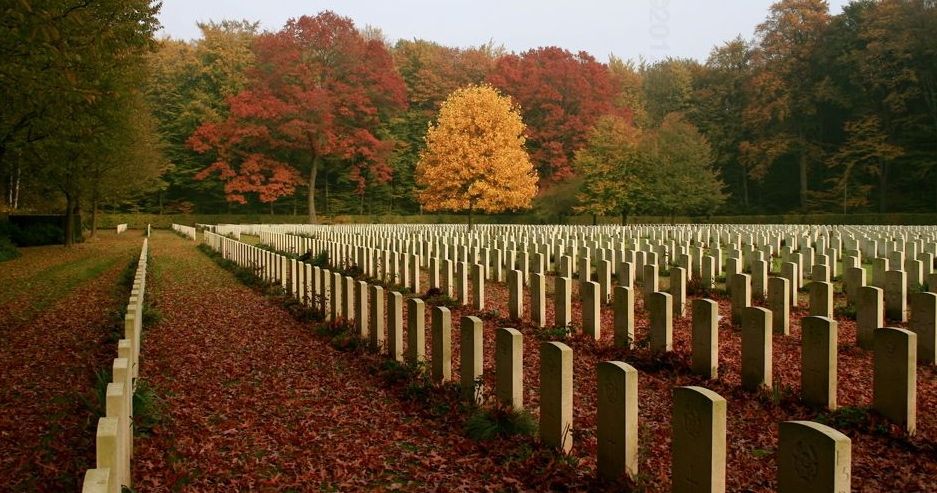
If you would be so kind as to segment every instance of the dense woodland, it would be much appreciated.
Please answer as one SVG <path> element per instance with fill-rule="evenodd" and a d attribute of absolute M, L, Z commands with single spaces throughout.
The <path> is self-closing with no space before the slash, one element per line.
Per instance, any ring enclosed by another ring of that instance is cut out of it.
<path fill-rule="evenodd" d="M 493 44 L 467 48 L 446 47 L 430 40 L 388 40 L 378 27 L 356 25 L 333 12 L 301 14 L 277 31 L 262 32 L 254 22 L 225 20 L 201 25 L 202 37 L 196 40 L 156 39 L 158 4 L 147 0 L 82 2 L 75 0 L 23 1 L 3 7 L 0 22 L 0 177 L 5 211 L 80 211 L 88 219 L 98 210 L 217 213 L 412 214 L 439 203 L 418 180 L 428 129 L 437 122 L 440 106 L 458 89 L 472 85 L 489 86 L 510 100 L 524 124 L 523 144 L 538 178 L 536 197 L 509 210 L 531 209 L 547 218 L 579 213 L 626 217 L 630 214 L 727 214 L 801 212 L 935 211 L 937 204 L 937 6 L 933 0 L 854 1 L 835 16 L 821 0 L 781 0 L 773 5 L 751 39 L 738 37 L 713 48 L 708 59 L 628 60 L 546 46 L 515 54 Z"/>

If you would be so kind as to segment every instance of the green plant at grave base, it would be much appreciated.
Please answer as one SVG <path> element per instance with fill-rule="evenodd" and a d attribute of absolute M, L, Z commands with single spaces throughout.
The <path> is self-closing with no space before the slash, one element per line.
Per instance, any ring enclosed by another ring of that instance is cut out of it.
<path fill-rule="evenodd" d="M 752 451 L 752 455 L 757 458 L 761 458 L 766 457 L 773 455 L 775 451 L 771 449 L 754 448 Z"/>
<path fill-rule="evenodd" d="M 163 319 L 163 315 L 161 311 L 157 308 L 156 308 L 145 302 L 144 301 L 143 312 L 143 324 L 145 327 L 157 324 Z"/>
<path fill-rule="evenodd" d="M 322 250 L 317 254 L 311 257 L 311 251 L 299 258 L 302 260 L 309 263 L 314 267 L 327 268 L 329 259 L 327 250 Z M 304 258 L 308 256 L 308 260 Z"/>
<path fill-rule="evenodd" d="M 107 387 L 111 380 L 111 376 L 110 372 L 104 369 L 97 369 L 95 372 L 95 382 L 90 396 L 83 394 L 77 394 L 77 399 L 80 401 L 84 408 L 91 412 L 95 417 L 103 417 L 106 413 L 106 399 Z"/>
<path fill-rule="evenodd" d="M 709 297 L 713 290 L 712 286 L 708 286 L 699 276 L 688 279 L 686 286 L 686 291 L 688 296 L 692 296 Z"/>
<path fill-rule="evenodd" d="M 518 435 L 525 436 L 534 436 L 537 431 L 537 423 L 528 410 L 516 410 L 506 405 L 500 403 L 491 406 L 478 408 L 467 420 L 465 426 L 466 435 L 476 441 L 490 440 L 496 438 L 505 438 Z"/>
<path fill-rule="evenodd" d="M 856 320 L 857 314 L 857 307 L 853 304 L 848 304 L 846 305 L 839 305 L 834 308 L 834 317 L 839 318 L 843 318 L 852 320 Z"/>
<path fill-rule="evenodd" d="M 451 309 L 460 306 L 457 300 L 454 299 L 444 293 L 438 288 L 431 288 L 424 294 L 423 300 L 430 305 L 440 307 L 446 307 Z"/>
<path fill-rule="evenodd" d="M 871 414 L 869 407 L 860 407 L 846 406 L 838 408 L 834 411 L 821 413 L 813 420 L 819 423 L 828 425 L 839 430 L 853 428 L 861 427 L 869 423 Z"/>
<path fill-rule="evenodd" d="M 133 426 L 135 435 L 147 435 L 151 433 L 154 427 L 161 423 L 165 414 L 166 406 L 165 400 L 159 396 L 154 387 L 146 380 L 139 377 L 136 381 L 136 388 L 133 397 Z"/>
<path fill-rule="evenodd" d="M 418 362 L 416 365 L 391 359 L 386 359 L 381 361 L 378 370 L 379 375 L 386 384 L 391 385 L 407 382 L 419 379 L 425 374 L 426 362 Z"/>
<path fill-rule="evenodd" d="M 570 337 L 573 331 L 572 326 L 551 326 L 540 330 L 537 334 L 538 338 L 543 341 L 563 341 Z"/>

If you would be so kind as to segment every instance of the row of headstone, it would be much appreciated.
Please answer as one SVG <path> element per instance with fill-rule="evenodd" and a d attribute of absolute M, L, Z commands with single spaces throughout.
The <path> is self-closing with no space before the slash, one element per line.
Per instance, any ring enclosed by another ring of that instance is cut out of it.
<path fill-rule="evenodd" d="M 197 231 L 195 227 L 181 225 L 173 223 L 172 226 L 172 230 L 184 237 L 196 241 L 197 239 Z"/>
<path fill-rule="evenodd" d="M 672 479 L 674 491 L 724 491 L 726 462 L 726 401 L 716 393 L 700 387 L 679 387 L 674 390 L 672 453 Z M 403 353 L 404 325 L 402 318 L 402 294 L 392 291 L 387 303 L 388 340 L 384 340 L 383 287 L 359 281 L 356 288 L 350 278 L 322 269 L 319 279 L 332 279 L 325 296 L 333 317 L 352 317 L 361 336 L 377 349 L 385 348 L 389 357 L 412 364 L 425 362 L 425 303 L 417 298 L 408 299 L 407 352 Z M 598 470 L 601 476 L 615 480 L 625 475 L 635 477 L 638 472 L 638 425 L 637 370 L 623 362 L 611 361 L 598 364 L 597 370 L 598 406 L 597 410 Z M 849 488 L 849 439 L 835 430 L 817 423 L 792 421 L 781 424 L 778 458 L 779 491 L 810 491 L 814 488 Z M 561 342 L 543 342 L 540 349 L 540 383 L 539 435 L 542 442 L 565 452 L 571 450 L 573 443 L 573 350 Z M 495 399 L 516 410 L 524 409 L 523 334 L 514 328 L 498 328 L 495 333 Z M 484 394 L 480 378 L 484 371 L 482 319 L 468 315 L 460 321 L 460 383 L 464 398 L 479 403 Z M 450 310 L 445 307 L 431 307 L 432 357 L 429 366 L 433 382 L 442 383 L 452 380 L 452 323 Z M 710 333 L 708 372 L 715 377 L 718 341 L 716 304 L 710 300 L 694 300 L 694 329 L 708 320 Z M 810 457 L 813 474 L 802 474 L 793 460 L 805 443 L 819 453 Z M 652 309 L 652 317 L 670 319 L 674 312 L 668 303 Z M 630 288 L 620 285 L 616 290 L 616 298 L 626 307 Z M 508 278 L 520 286 L 519 271 L 512 271 Z M 669 293 L 653 293 L 670 298 Z M 694 353 L 694 367 L 699 363 Z M 350 306 L 352 311 L 340 312 Z M 220 243 L 233 241 L 225 238 Z"/>
<path fill-rule="evenodd" d="M 657 265 L 644 265 L 644 286 L 646 305 L 651 315 L 650 343 L 654 351 L 667 351 L 671 347 L 670 317 L 654 316 L 665 307 L 676 316 L 684 316 L 686 303 L 686 268 L 672 267 L 670 293 L 656 292 Z M 918 335 L 919 361 L 931 365 L 937 359 L 937 294 L 926 292 L 913 294 L 910 329 Z M 601 331 L 601 306 L 610 300 L 609 292 L 613 289 L 609 270 L 600 268 L 599 282 L 592 281 L 588 266 L 581 269 L 580 286 L 582 325 L 584 332 L 599 340 Z M 772 332 L 789 334 L 791 301 L 798 295 L 791 290 L 797 266 L 792 265 L 786 277 L 767 277 L 765 285 Z M 881 295 L 867 292 L 878 288 L 854 285 L 856 291 L 859 346 L 871 349 L 873 330 L 884 326 L 885 319 L 877 313 L 882 313 Z M 833 285 L 829 282 L 824 265 L 816 265 L 813 270 L 819 279 L 809 284 L 809 312 L 811 316 L 833 318 Z M 732 304 L 732 321 L 738 325 L 742 325 L 742 315 L 752 304 L 752 275 L 739 273 L 728 279 Z M 621 309 L 616 302 L 616 341 L 621 345 L 633 340 L 633 308 L 627 309 L 629 301 L 633 306 L 633 293 L 623 290 L 615 299 L 620 299 Z M 571 279 L 567 277 L 556 278 L 554 306 L 554 326 L 569 326 L 571 322 Z M 523 272 L 513 270 L 508 272 L 509 318 L 523 319 Z M 531 288 L 532 313 L 530 318 L 540 327 L 546 326 L 544 274 L 533 274 Z M 904 283 L 899 279 L 885 291 L 885 299 L 900 305 L 888 319 L 900 322 L 906 321 L 907 309 L 902 304 Z M 473 267 L 473 278 L 475 309 L 484 309 L 484 281 L 479 264 Z M 467 267 L 463 262 L 458 269 L 458 300 L 464 304 L 469 303 Z M 451 261 L 446 260 L 442 284 L 452 296 Z M 619 280 L 631 284 L 632 263 L 624 261 Z M 560 260 L 561 270 L 568 270 L 572 259 L 563 255 Z M 437 262 L 431 258 L 430 279 L 435 284 Z M 416 268 L 418 264 L 414 261 L 409 264 Z M 864 293 L 862 299 L 857 295 L 860 291 Z M 887 302 L 884 313 L 889 314 Z M 886 293 L 898 293 L 889 297 Z"/>
<path fill-rule="evenodd" d="M 146 283 L 146 270 L 148 255 L 148 240 L 144 239 L 136 269 L 124 321 L 124 338 L 118 341 L 118 354 L 112 365 L 112 382 L 108 383 L 105 396 L 105 417 L 99 418 L 96 433 L 96 452 L 95 467 L 86 471 L 83 482 L 82 493 L 117 493 L 132 486 L 130 463 L 133 455 L 133 397 L 139 372 L 139 360 L 143 318 L 143 302 Z"/>

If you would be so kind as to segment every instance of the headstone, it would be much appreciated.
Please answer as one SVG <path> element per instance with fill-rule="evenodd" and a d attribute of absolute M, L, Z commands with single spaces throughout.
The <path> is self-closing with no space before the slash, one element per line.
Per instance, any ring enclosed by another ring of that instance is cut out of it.
<path fill-rule="evenodd" d="M 916 431 L 917 375 L 917 351 L 918 337 L 914 332 L 897 328 L 881 328 L 875 331 L 874 342 L 873 409 L 888 419 L 902 426 L 906 432 L 913 435 Z"/>
<path fill-rule="evenodd" d="M 480 318 L 472 316 L 462 317 L 460 332 L 460 381 L 463 395 L 466 399 L 479 404 L 482 398 L 482 379 L 484 358 L 483 357 L 483 323 Z"/>
<path fill-rule="evenodd" d="M 887 319 L 891 321 L 902 322 L 907 322 L 907 294 L 906 273 L 903 271 L 887 271 L 885 274 L 885 314 Z"/>
<path fill-rule="evenodd" d="M 371 322 L 371 331 L 369 335 L 372 350 L 377 351 L 384 351 L 384 288 L 377 285 L 373 285 L 369 288 L 371 291 L 371 312 L 368 317 Z"/>
<path fill-rule="evenodd" d="M 670 294 L 661 292 L 655 292 L 650 295 L 648 299 L 650 324 L 649 336 L 650 342 L 650 348 L 653 353 L 660 353 L 672 351 L 672 298 Z"/>
<path fill-rule="evenodd" d="M 857 345 L 862 348 L 867 349 L 873 349 L 874 333 L 875 330 L 884 326 L 884 294 L 881 288 L 870 286 L 864 286 L 857 289 L 856 317 Z"/>
<path fill-rule="evenodd" d="M 773 350 L 772 327 L 772 312 L 764 308 L 758 307 L 749 307 L 744 310 L 741 340 L 741 357 L 742 361 L 741 372 L 741 381 L 744 388 L 751 391 L 757 391 L 763 389 L 771 389 L 773 384 Z"/>
<path fill-rule="evenodd" d="M 822 407 L 831 410 L 835 410 L 837 406 L 837 356 L 838 326 L 836 321 L 827 317 L 809 316 L 801 319 L 802 335 L 801 393 L 803 401 L 808 404 Z"/>
<path fill-rule="evenodd" d="M 810 316 L 833 318 L 833 287 L 831 283 L 826 282 L 814 281 L 809 285 L 810 293 L 809 312 Z"/>
<path fill-rule="evenodd" d="M 473 308 L 480 311 L 485 309 L 485 270 L 483 265 L 479 264 L 472 264 L 472 271 L 473 301 Z"/>
<path fill-rule="evenodd" d="M 643 279 L 644 293 L 645 297 L 659 290 L 658 273 L 658 266 L 655 264 L 648 264 L 644 266 L 644 274 Z"/>
<path fill-rule="evenodd" d="M 608 361 L 597 364 L 597 403 L 596 430 L 598 454 L 597 466 L 599 475 L 608 480 L 616 480 L 625 475 L 634 478 L 638 472 L 638 371 L 628 364 L 618 361 Z"/>
<path fill-rule="evenodd" d="M 762 260 L 756 260 L 752 262 L 752 275 L 751 279 L 752 285 L 752 295 L 757 299 L 765 299 L 767 296 L 768 285 L 769 262 Z"/>
<path fill-rule="evenodd" d="M 572 320 L 571 298 L 572 286 L 572 280 L 568 277 L 560 277 L 555 278 L 554 293 L 554 323 L 556 327 L 570 327 Z"/>
<path fill-rule="evenodd" d="M 566 454 L 571 450 L 573 439 L 573 350 L 568 346 L 559 342 L 542 342 L 540 353 L 540 422 L 539 431 L 541 440 L 545 445 L 557 448 Z"/>
<path fill-rule="evenodd" d="M 708 299 L 694 299 L 692 303 L 692 360 L 691 367 L 694 372 L 713 380 L 718 377 L 719 335 L 718 330 L 718 303 Z"/>
<path fill-rule="evenodd" d="M 498 328 L 496 332 L 496 356 L 495 360 L 496 366 L 495 370 L 496 376 L 496 397 L 503 404 L 517 410 L 523 409 L 523 335 L 514 328 Z"/>
<path fill-rule="evenodd" d="M 396 291 L 392 291 L 389 298 L 388 317 L 388 354 L 394 361 L 403 362 L 403 310 L 404 300 L 402 294 Z"/>
<path fill-rule="evenodd" d="M 586 281 L 581 283 L 582 295 L 581 307 L 582 315 L 583 332 L 595 340 L 599 340 L 601 336 L 600 288 L 599 284 L 593 281 Z"/>
<path fill-rule="evenodd" d="M 747 274 L 735 274 L 729 279 L 732 285 L 731 298 L 732 321 L 734 325 L 741 324 L 743 315 L 745 308 L 751 306 L 751 277 Z"/>
<path fill-rule="evenodd" d="M 413 365 L 415 365 L 425 361 L 425 304 L 422 300 L 415 298 L 409 299 L 407 308 L 408 314 L 407 349 L 407 362 Z"/>
<path fill-rule="evenodd" d="M 355 325 L 359 332 L 359 337 L 364 341 L 369 340 L 371 328 L 369 301 L 369 296 L 368 283 L 365 281 L 356 281 L 356 291 L 355 302 L 356 312 Z"/>
<path fill-rule="evenodd" d="M 535 273 L 531 275 L 531 317 L 535 326 L 541 328 L 546 327 L 546 298 L 545 275 L 541 273 Z"/>
<path fill-rule="evenodd" d="M 830 427 L 810 421 L 786 421 L 779 424 L 778 457 L 778 493 L 838 493 L 851 491 L 851 441 L 847 436 Z"/>
<path fill-rule="evenodd" d="M 886 274 L 889 269 L 889 260 L 886 258 L 874 258 L 872 262 L 873 266 L 873 273 L 871 285 L 884 289 L 886 288 Z"/>
<path fill-rule="evenodd" d="M 598 263 L 597 278 L 600 288 L 600 303 L 604 305 L 608 303 L 611 298 L 612 278 L 612 265 L 610 261 L 606 260 L 600 260 Z"/>
<path fill-rule="evenodd" d="M 843 282 L 846 295 L 849 302 L 853 304 L 857 303 L 857 297 L 858 289 L 866 285 L 866 270 L 860 267 L 852 268 L 851 267 L 845 269 Z"/>
<path fill-rule="evenodd" d="M 790 303 L 790 292 L 788 279 L 781 277 L 771 277 L 768 283 L 768 307 L 772 313 L 773 332 L 778 334 L 789 335 Z"/>
<path fill-rule="evenodd" d="M 911 309 L 909 329 L 917 335 L 917 360 L 923 364 L 934 365 L 937 361 L 937 294 L 929 292 L 911 294 Z"/>
<path fill-rule="evenodd" d="M 687 278 L 687 270 L 681 267 L 676 267 L 671 269 L 670 274 L 670 293 L 673 299 L 673 318 L 681 318 L 685 316 L 685 312 L 687 296 L 686 292 Z"/>
<path fill-rule="evenodd" d="M 517 270 L 512 270 L 508 272 L 509 307 L 509 317 L 513 320 L 521 320 L 523 316 L 523 275 L 521 271 Z"/>
<path fill-rule="evenodd" d="M 634 294 L 631 288 L 623 286 L 616 286 L 614 289 L 614 341 L 616 346 L 623 347 L 632 348 L 634 341 Z"/>
<path fill-rule="evenodd" d="M 726 469 L 726 421 L 727 405 L 726 400 L 711 390 L 699 387 L 675 387 L 673 394 L 671 456 L 672 493 L 724 492 L 726 485 L 725 473 Z"/>
<path fill-rule="evenodd" d="M 796 263 L 792 262 L 786 262 L 781 265 L 781 277 L 787 279 L 790 291 L 790 303 L 792 307 L 798 306 L 798 293 L 800 286 L 798 267 Z"/>
<path fill-rule="evenodd" d="M 451 314 L 449 309 L 445 307 L 434 307 L 432 311 L 432 377 L 434 382 L 439 383 L 444 383 L 451 380 L 451 362 L 452 358 L 451 337 Z"/>

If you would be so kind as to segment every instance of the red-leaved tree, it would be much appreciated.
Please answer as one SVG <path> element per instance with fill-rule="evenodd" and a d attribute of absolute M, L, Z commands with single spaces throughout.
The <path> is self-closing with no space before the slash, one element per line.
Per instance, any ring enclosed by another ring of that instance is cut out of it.
<path fill-rule="evenodd" d="M 512 97 L 521 107 L 523 118 L 528 130 L 528 149 L 543 181 L 560 181 L 573 175 L 571 163 L 575 151 L 583 146 L 591 129 L 600 116 L 616 113 L 631 118 L 629 113 L 613 106 L 616 90 L 610 79 L 608 68 L 583 51 L 575 54 L 557 47 L 541 47 L 518 55 L 512 54 L 501 57 L 488 78 L 490 83 Z"/>
<path fill-rule="evenodd" d="M 215 173 L 225 182 L 228 201 L 244 203 L 246 193 L 256 193 L 261 201 L 268 202 L 294 194 L 298 185 L 308 184 L 309 222 L 316 222 L 315 193 L 317 174 L 324 168 L 344 173 L 358 185 L 358 192 L 362 194 L 368 181 L 386 182 L 392 174 L 386 161 L 394 143 L 378 138 L 378 126 L 392 114 L 406 106 L 405 87 L 384 44 L 377 40 L 366 40 L 355 28 L 351 20 L 326 11 L 314 17 L 305 16 L 290 20 L 281 31 L 260 35 L 253 45 L 256 63 L 249 73 L 247 89 L 229 99 L 230 115 L 224 122 L 205 122 L 190 137 L 188 145 L 198 153 L 213 152 L 217 160 L 196 177 L 203 178 Z"/>

